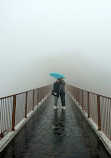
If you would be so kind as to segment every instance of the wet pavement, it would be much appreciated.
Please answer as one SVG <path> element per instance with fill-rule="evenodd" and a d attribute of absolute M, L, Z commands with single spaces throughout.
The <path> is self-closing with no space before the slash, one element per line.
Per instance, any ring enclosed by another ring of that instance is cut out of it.
<path fill-rule="evenodd" d="M 58 105 L 59 109 L 54 111 L 53 106 L 53 96 L 49 96 L 47 100 L 44 102 L 42 107 L 29 121 L 22 129 L 15 138 L 8 146 L 5 150 L 0 157 L 1 158 L 110 158 L 110 157 L 103 145 L 96 135 L 93 130 L 84 118 L 83 116 L 75 105 L 71 98 L 66 93 L 66 110 L 62 110 L 61 107 L 60 98 Z"/>

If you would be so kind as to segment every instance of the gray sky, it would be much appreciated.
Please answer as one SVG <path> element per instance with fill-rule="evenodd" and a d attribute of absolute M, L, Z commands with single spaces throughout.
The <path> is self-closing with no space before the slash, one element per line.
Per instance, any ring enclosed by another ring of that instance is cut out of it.
<path fill-rule="evenodd" d="M 0 61 L 0 70 L 1 74 L 0 83 L 0 96 L 8 95 L 37 87 L 51 83 L 55 80 L 48 75 L 51 72 L 56 71 L 62 73 L 66 76 L 66 82 L 74 85 L 81 88 L 99 93 L 104 95 L 111 96 L 111 83 L 110 85 L 111 77 L 111 26 L 111 0 L 95 0 L 91 1 L 87 0 L 40 0 L 1 0 L 0 3 Z"/>

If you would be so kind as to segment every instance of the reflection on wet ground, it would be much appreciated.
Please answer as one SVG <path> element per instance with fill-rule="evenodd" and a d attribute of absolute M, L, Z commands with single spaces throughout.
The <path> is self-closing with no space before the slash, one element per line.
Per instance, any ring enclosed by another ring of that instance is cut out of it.
<path fill-rule="evenodd" d="M 43 107 L 43 108 L 40 113 L 37 112 L 31 119 L 22 129 L 16 137 L 10 144 L 6 149 L 0 156 L 0 158 L 54 158 L 107 158 L 111 157 L 109 156 L 101 142 L 95 134 L 78 109 L 74 104 L 70 97 L 66 94 L 66 110 L 62 110 L 60 100 L 59 101 L 59 105 L 58 103 L 59 109 L 54 111 L 53 106 L 53 97 L 51 96 L 44 102 Z"/>

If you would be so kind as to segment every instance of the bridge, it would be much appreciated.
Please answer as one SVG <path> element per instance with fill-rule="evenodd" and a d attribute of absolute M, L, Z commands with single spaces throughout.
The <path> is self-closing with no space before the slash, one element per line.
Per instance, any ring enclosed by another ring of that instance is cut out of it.
<path fill-rule="evenodd" d="M 110 103 L 111 99 L 100 95 L 77 88 L 67 84 L 66 99 L 66 110 L 62 109 L 60 99 L 58 105 L 58 109 L 55 110 L 53 107 L 54 102 L 53 97 L 51 93 L 52 86 L 48 86 L 42 87 L 18 94 L 17 94 L 0 99 L 0 114 L 1 118 L 0 131 L 1 140 L 0 141 L 0 148 L 1 152 L 0 157 L 5 158 L 17 157 L 34 158 L 49 158 L 53 157 L 57 158 L 61 157 L 72 158 L 100 158 L 106 158 L 110 157 L 111 134 L 110 129 L 111 124 L 110 119 L 110 114 L 111 110 L 110 107 Z"/>

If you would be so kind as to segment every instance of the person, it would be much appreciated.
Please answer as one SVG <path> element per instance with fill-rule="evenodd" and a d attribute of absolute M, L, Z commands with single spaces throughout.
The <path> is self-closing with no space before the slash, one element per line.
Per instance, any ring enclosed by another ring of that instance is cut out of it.
<path fill-rule="evenodd" d="M 65 109 L 65 84 L 66 84 L 63 78 L 60 78 L 60 83 L 59 87 L 60 85 L 59 89 L 59 93 L 61 100 L 62 105 L 62 109 Z"/>
<path fill-rule="evenodd" d="M 55 83 L 53 85 L 53 89 L 52 94 L 54 97 L 54 109 L 57 109 L 57 105 L 59 96 L 60 82 L 60 79 L 57 79 Z"/>

